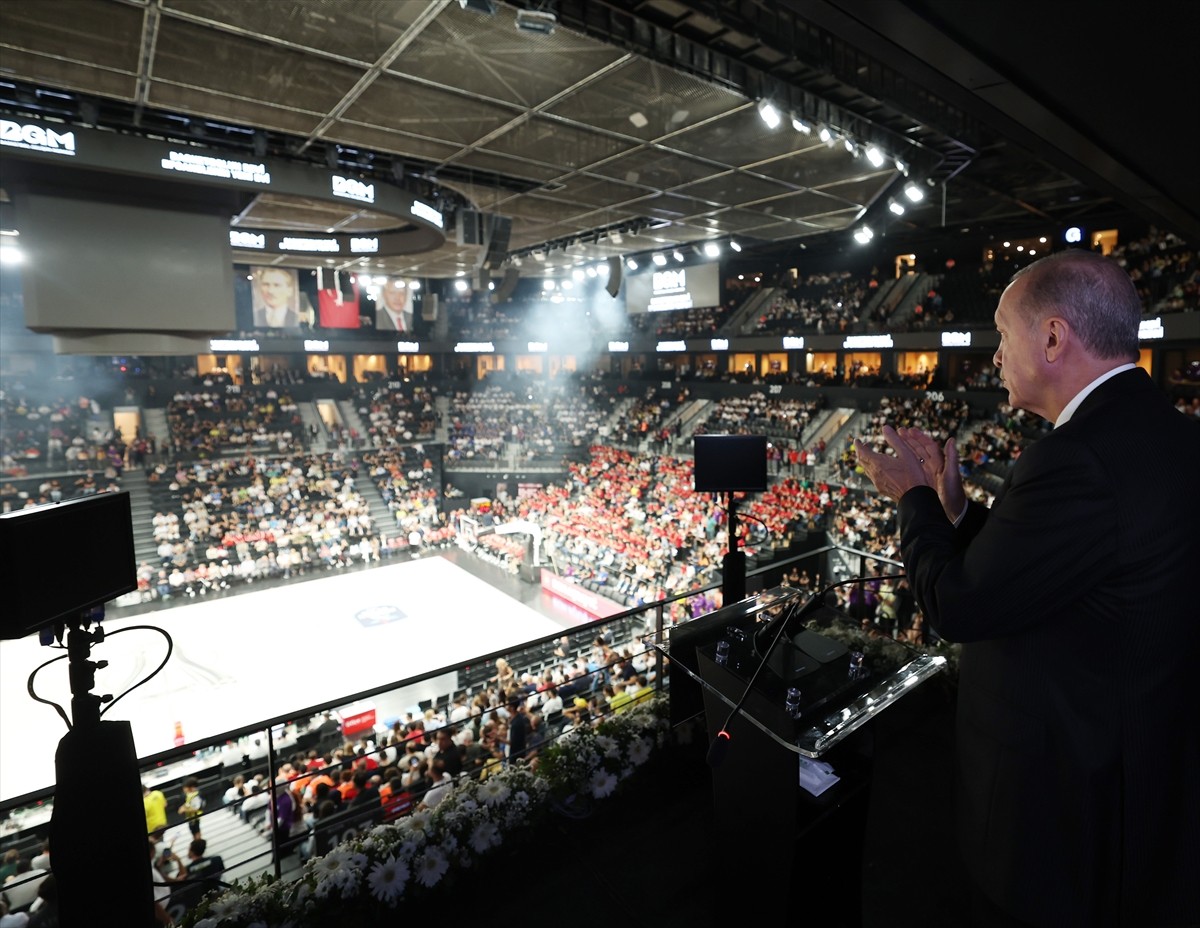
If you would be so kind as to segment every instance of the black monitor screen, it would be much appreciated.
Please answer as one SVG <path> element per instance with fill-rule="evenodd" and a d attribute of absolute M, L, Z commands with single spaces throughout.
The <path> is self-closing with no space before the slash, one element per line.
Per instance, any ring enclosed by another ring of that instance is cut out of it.
<path fill-rule="evenodd" d="M 696 492 L 761 492 L 767 490 L 767 437 L 762 435 L 728 435 L 705 434 L 694 436 L 694 488 Z"/>
<path fill-rule="evenodd" d="M 40 627 L 110 601 L 136 588 L 137 580 L 129 491 L 94 495 L 12 511 L 0 516 L 0 573 L 5 589 L 5 606 L 0 616 L 0 639 L 15 639 L 36 632 Z M 69 548 L 79 550 L 80 557 L 63 560 L 55 554 Z"/>

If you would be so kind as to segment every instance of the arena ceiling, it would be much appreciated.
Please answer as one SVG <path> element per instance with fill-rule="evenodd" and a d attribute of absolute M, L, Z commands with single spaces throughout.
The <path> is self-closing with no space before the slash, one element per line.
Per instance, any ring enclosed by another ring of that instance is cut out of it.
<path fill-rule="evenodd" d="M 492 251 L 449 234 L 445 244 L 427 253 L 370 261 L 382 271 L 443 278 L 519 264 L 523 276 L 620 255 L 736 241 L 753 252 L 782 254 L 848 236 L 862 222 L 897 238 L 985 229 L 998 238 L 1035 227 L 1098 226 L 1125 214 L 1200 240 L 1200 194 L 1184 121 L 1197 80 L 1195 55 L 1185 47 L 1198 18 L 1191 4 L 1168 5 L 1177 25 L 1146 14 L 1084 25 L 1097 10 L 1075 4 L 860 0 L 545 0 L 5 0 L 0 6 L 0 110 L 320 164 L 436 193 L 452 218 L 460 207 L 512 220 L 496 226 Z M 359 233 L 388 230 L 396 221 L 366 209 L 259 193 L 241 203 L 232 225 L 284 230 Z M 911 180 L 925 187 L 927 198 L 897 218 L 886 207 Z M 822 123 L 859 145 L 858 153 L 816 137 Z M 759 115 L 759 100 L 774 102 L 783 122 L 772 130 Z M 877 167 L 863 153 L 871 142 L 888 157 Z M 792 128 L 792 115 L 814 128 L 809 135 Z M 263 263 L 261 254 L 235 254 L 235 259 Z M 315 266 L 292 255 L 280 263 Z"/>

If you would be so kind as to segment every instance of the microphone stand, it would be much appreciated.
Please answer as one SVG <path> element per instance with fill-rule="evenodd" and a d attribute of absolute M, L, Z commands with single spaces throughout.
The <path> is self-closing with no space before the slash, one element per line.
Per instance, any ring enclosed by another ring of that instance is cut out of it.
<path fill-rule="evenodd" d="M 741 709 L 773 652 L 790 625 L 826 602 L 826 597 L 838 587 L 854 583 L 903 578 L 904 574 L 873 576 L 858 576 L 835 582 L 814 593 L 798 608 L 785 608 L 752 636 L 753 649 L 759 660 L 744 690 L 728 715 L 710 746 L 707 756 L 708 765 L 715 767 L 721 763 L 732 740 L 727 730 L 733 719 Z M 761 645 L 769 639 L 765 650 Z"/>
<path fill-rule="evenodd" d="M 723 559 L 722 572 L 722 605 L 730 605 L 746 598 L 746 569 L 745 552 L 738 550 L 736 504 L 733 492 L 729 490 L 726 494 L 728 517 L 727 531 L 728 541 L 728 550 Z"/>
<path fill-rule="evenodd" d="M 60 741 L 56 753 L 56 786 L 49 835 L 54 857 L 54 873 L 59 886 L 60 914 L 63 925 L 127 926 L 149 924 L 154 910 L 149 851 L 136 749 L 129 721 L 101 721 L 100 706 L 112 697 L 92 694 L 96 670 L 107 666 L 107 661 L 90 661 L 92 645 L 104 642 L 101 607 L 57 625 L 58 638 L 68 630 L 69 681 L 72 694 L 73 725 Z M 95 620 L 95 631 L 88 629 Z"/>

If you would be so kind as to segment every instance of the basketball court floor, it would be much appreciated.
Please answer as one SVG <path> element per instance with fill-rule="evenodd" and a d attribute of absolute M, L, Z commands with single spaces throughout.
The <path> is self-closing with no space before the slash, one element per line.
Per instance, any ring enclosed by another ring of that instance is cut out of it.
<path fill-rule="evenodd" d="M 91 660 L 110 662 L 96 673 L 95 695 L 113 694 L 115 702 L 102 707 L 103 719 L 130 721 L 139 758 L 171 749 L 179 736 L 188 743 L 306 707 L 341 701 L 344 697 L 521 644 L 588 621 L 589 617 L 540 590 L 460 551 L 327 576 L 211 599 L 197 598 L 182 606 L 125 616 L 113 609 L 102 623 L 106 639 L 92 647 Z M 0 801 L 55 784 L 54 755 L 67 724 L 52 707 L 35 701 L 25 689 L 31 674 L 44 662 L 63 656 L 37 673 L 32 685 L 37 696 L 59 703 L 70 717 L 67 651 L 43 646 L 35 636 L 0 643 Z M 408 692 L 381 699 L 377 719 L 400 713 L 419 693 Z M 141 685 L 168 653 L 168 641 L 150 625 L 168 632 L 174 648 L 163 670 Z M 450 691 L 452 679 L 429 684 Z"/>

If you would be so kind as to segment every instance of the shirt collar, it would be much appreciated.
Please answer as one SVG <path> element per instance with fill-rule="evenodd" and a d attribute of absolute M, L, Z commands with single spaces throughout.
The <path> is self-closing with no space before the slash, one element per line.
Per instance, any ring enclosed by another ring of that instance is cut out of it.
<path fill-rule="evenodd" d="M 1118 374 L 1136 367 L 1135 363 L 1130 362 L 1116 367 L 1099 376 L 1077 393 L 1074 397 L 1061 412 L 1054 425 L 1056 429 L 1070 420 L 1074 413 L 1086 398 L 1092 392 L 1103 383 Z"/>

